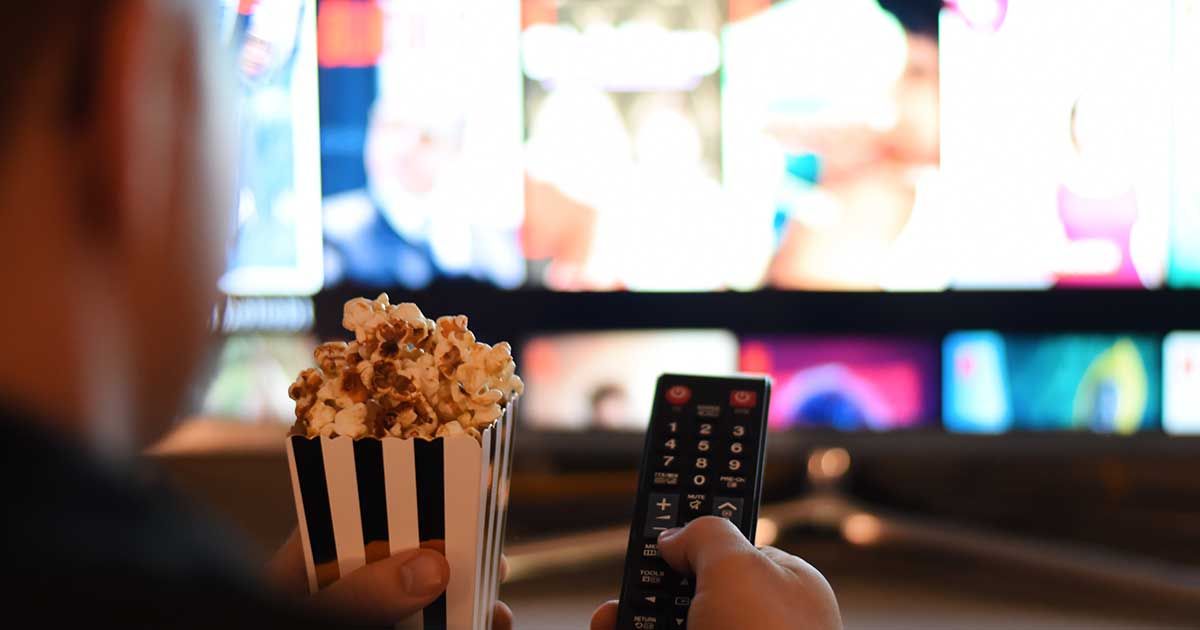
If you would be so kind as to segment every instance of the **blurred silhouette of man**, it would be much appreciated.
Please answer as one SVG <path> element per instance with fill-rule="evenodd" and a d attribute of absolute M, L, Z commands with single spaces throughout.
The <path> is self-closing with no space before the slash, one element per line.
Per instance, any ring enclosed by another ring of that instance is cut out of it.
<path fill-rule="evenodd" d="M 0 33 L 0 248 L 6 255 L 0 282 L 9 297 L 0 313 L 0 334 L 11 359 L 0 368 L 0 464 L 6 474 L 5 611 L 40 626 L 217 627 L 345 627 L 363 624 L 391 625 L 431 602 L 444 590 L 449 571 L 444 556 L 432 549 L 411 550 L 365 567 L 311 598 L 307 596 L 300 547 L 294 535 L 266 570 L 248 567 L 229 534 L 139 476 L 135 455 L 167 429 L 209 341 L 208 321 L 222 258 L 234 160 L 232 93 L 216 55 L 215 3 L 184 0 L 44 0 L 7 6 Z M 509 629 L 512 614 L 501 604 L 495 627 Z"/>

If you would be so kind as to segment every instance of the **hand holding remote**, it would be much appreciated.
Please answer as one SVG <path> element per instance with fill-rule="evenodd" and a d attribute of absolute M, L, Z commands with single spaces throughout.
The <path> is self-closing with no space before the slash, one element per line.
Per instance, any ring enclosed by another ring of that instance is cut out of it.
<path fill-rule="evenodd" d="M 836 598 L 823 576 L 803 560 L 772 547 L 757 549 L 725 518 L 701 517 L 680 528 L 664 532 L 657 543 L 662 557 L 676 572 L 696 575 L 696 590 L 688 614 L 687 627 L 693 630 L 735 630 L 740 628 L 763 630 L 840 630 L 842 626 Z M 606 603 L 593 614 L 591 630 L 612 630 L 616 627 L 618 606 L 615 600 Z"/>

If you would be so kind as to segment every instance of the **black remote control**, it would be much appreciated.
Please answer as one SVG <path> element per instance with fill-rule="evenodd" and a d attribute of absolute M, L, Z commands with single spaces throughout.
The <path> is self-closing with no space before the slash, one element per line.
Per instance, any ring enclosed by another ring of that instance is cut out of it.
<path fill-rule="evenodd" d="M 677 630 L 686 628 L 688 609 L 695 589 L 693 577 L 674 573 L 659 556 L 657 546 L 658 533 L 705 515 L 719 515 L 732 521 L 750 541 L 754 542 L 765 456 L 770 381 L 762 377 L 714 377 L 665 374 L 659 377 L 640 470 L 639 488 L 629 540 L 621 590 L 617 630 Z"/>

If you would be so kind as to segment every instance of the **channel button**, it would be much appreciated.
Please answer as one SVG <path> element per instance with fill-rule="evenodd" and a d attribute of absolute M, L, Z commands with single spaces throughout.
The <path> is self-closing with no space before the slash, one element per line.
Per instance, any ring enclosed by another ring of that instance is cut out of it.
<path fill-rule="evenodd" d="M 713 504 L 713 514 L 729 520 L 736 526 L 740 528 L 742 519 L 743 505 L 743 499 L 731 497 L 715 497 Z"/>

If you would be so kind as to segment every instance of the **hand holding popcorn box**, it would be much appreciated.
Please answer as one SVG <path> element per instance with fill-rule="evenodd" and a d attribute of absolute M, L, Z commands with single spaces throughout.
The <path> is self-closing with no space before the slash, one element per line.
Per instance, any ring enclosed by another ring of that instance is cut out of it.
<path fill-rule="evenodd" d="M 420 628 L 490 628 L 499 584 L 499 562 L 504 531 L 516 401 L 523 389 L 507 342 L 490 346 L 476 341 L 463 315 L 428 320 L 414 304 L 391 305 L 385 293 L 374 300 L 356 298 L 345 305 L 343 326 L 354 334 L 354 341 L 321 344 L 314 353 L 318 368 L 303 371 L 288 391 L 296 406 L 297 421 L 286 442 L 310 590 L 315 592 L 365 564 L 407 549 L 442 541 L 451 572 L 446 593 L 418 616 Z"/>

